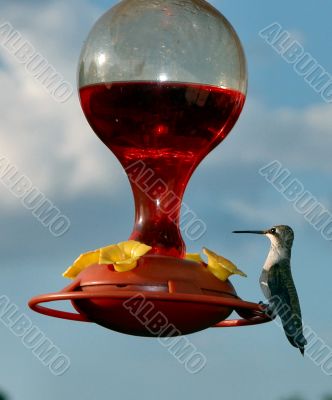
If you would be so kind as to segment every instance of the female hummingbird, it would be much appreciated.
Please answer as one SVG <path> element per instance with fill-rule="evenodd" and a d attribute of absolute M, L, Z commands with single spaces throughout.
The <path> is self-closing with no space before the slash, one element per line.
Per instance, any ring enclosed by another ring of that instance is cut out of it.
<path fill-rule="evenodd" d="M 259 282 L 263 293 L 269 302 L 268 312 L 274 315 L 279 315 L 286 335 L 290 343 L 295 347 L 299 348 L 300 352 L 304 355 L 304 348 L 307 342 L 303 334 L 302 320 L 300 304 L 295 285 L 293 280 L 290 261 L 291 257 L 291 251 L 294 238 L 294 232 L 289 226 L 283 225 L 279 225 L 264 231 L 235 231 L 232 233 L 248 233 L 266 235 L 271 240 L 271 246 L 261 274 Z"/>

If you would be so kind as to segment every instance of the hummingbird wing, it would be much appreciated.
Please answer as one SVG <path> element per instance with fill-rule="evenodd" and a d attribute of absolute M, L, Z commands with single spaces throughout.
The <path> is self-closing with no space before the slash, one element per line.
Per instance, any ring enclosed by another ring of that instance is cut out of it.
<path fill-rule="evenodd" d="M 307 343 L 303 333 L 301 309 L 297 292 L 292 275 L 289 262 L 286 260 L 282 260 L 270 268 L 268 279 L 268 284 L 271 295 L 270 300 L 277 313 L 281 319 L 286 336 L 290 343 L 295 347 L 299 348 L 303 355 L 304 347 Z"/>
<path fill-rule="evenodd" d="M 269 300 L 271 297 L 271 291 L 270 291 L 268 283 L 269 271 L 263 269 L 261 274 L 260 277 L 259 281 L 261 289 L 265 297 L 265 298 Z"/>

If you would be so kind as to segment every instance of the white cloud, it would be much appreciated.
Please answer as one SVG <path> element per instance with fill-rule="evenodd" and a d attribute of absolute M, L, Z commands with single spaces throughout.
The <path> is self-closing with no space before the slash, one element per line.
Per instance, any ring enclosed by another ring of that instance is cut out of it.
<path fill-rule="evenodd" d="M 63 104 L 56 103 L 46 89 L 27 72 L 24 66 L 17 61 L 14 56 L 1 47 L 0 52 L 0 60 L 4 67 L 0 72 L 0 85 L 2 94 L 0 98 L 0 156 L 5 156 L 18 167 L 21 173 L 26 175 L 48 196 L 65 198 L 78 196 L 84 193 L 101 192 L 105 186 L 117 183 L 121 171 L 114 157 L 98 139 L 88 125 L 81 110 L 76 91 L 69 101 Z M 66 59 L 66 55 L 73 51 L 72 47 L 76 46 L 75 52 L 79 54 L 79 48 L 84 38 L 85 32 L 78 38 L 78 34 L 83 28 L 78 24 L 88 20 L 88 26 L 91 27 L 97 14 L 95 9 L 87 4 L 78 10 L 73 5 L 62 1 L 43 3 L 37 11 L 26 4 L 13 3 L 2 7 L 2 20 L 6 20 L 28 40 L 67 80 L 71 80 L 75 88 L 75 83 L 66 73 L 70 70 L 76 72 L 77 59 Z M 18 204 L 6 190 L 0 186 L 0 202 L 12 207 Z M 69 40 L 61 40 L 64 36 Z M 79 10 L 79 20 L 76 14 Z"/>
<path fill-rule="evenodd" d="M 261 165 L 276 159 L 281 161 L 285 167 L 304 171 L 329 172 L 332 168 L 331 150 L 332 146 L 332 106 L 324 103 L 302 109 L 290 108 L 272 110 L 254 99 L 249 99 L 238 124 L 225 143 L 221 144 L 220 148 L 209 157 L 208 164 L 215 166 L 219 163 L 226 163 L 230 165 L 246 165 L 250 164 Z"/>

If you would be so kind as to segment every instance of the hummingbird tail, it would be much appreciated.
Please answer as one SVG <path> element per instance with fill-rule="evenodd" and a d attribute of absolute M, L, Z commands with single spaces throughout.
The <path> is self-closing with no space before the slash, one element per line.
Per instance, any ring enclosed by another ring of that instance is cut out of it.
<path fill-rule="evenodd" d="M 297 314 L 293 314 L 290 310 L 284 314 L 280 315 L 286 336 L 291 345 L 299 349 L 302 355 L 304 355 L 304 351 L 307 341 L 303 334 L 303 330 L 301 317 Z"/>

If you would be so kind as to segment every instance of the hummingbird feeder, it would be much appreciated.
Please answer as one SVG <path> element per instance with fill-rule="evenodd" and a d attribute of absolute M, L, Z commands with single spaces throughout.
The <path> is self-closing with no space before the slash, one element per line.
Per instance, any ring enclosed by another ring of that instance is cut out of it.
<path fill-rule="evenodd" d="M 201 259 L 187 255 L 179 226 L 181 202 L 185 188 L 194 170 L 210 151 L 223 141 L 236 123 L 245 102 L 247 83 L 245 56 L 238 36 L 224 16 L 204 0 L 123 0 L 102 16 L 93 27 L 84 45 L 79 62 L 78 83 L 82 109 L 93 130 L 118 159 L 128 175 L 135 201 L 135 224 L 129 241 L 82 255 L 67 274 L 75 281 L 59 292 L 35 297 L 28 302 L 32 309 L 45 315 L 77 321 L 93 322 L 118 332 L 143 336 L 171 336 L 175 333 L 166 328 L 174 326 L 177 334 L 188 334 L 211 327 L 225 327 L 258 324 L 272 320 L 264 312 L 261 305 L 240 299 L 229 279 L 218 279 Z M 49 308 L 42 303 L 69 300 L 76 312 L 67 312 Z M 160 329 L 153 329 L 146 323 L 158 313 Z M 234 310 L 239 314 L 239 319 L 226 320 Z M 144 313 L 145 321 L 138 314 L 140 308 Z"/>

